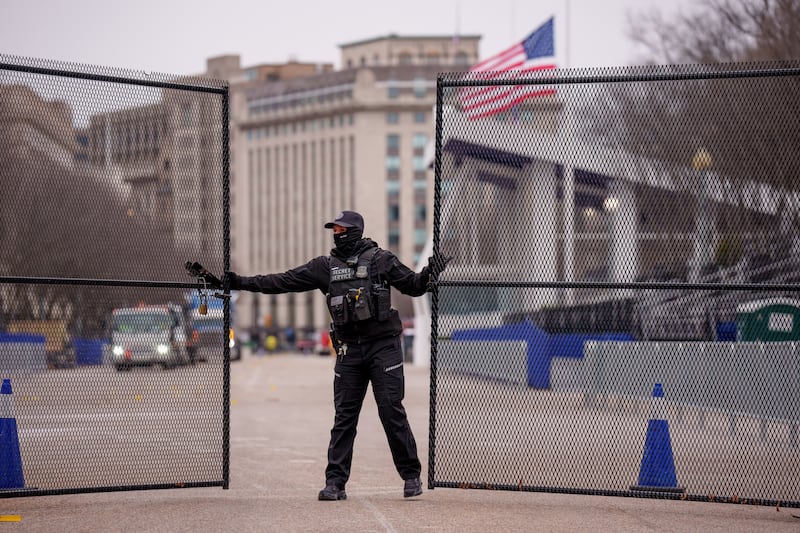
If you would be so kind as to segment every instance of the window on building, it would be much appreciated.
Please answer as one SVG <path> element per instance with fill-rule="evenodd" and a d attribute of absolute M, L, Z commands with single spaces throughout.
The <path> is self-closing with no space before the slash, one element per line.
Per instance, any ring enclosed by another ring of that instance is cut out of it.
<path fill-rule="evenodd" d="M 420 149 L 424 151 L 425 147 L 426 147 L 428 142 L 428 138 L 427 134 L 421 133 L 414 133 L 412 141 L 412 146 L 415 150 L 414 149 L 415 153 Z"/>
<path fill-rule="evenodd" d="M 395 249 L 399 246 L 400 240 L 399 229 L 395 228 L 390 228 L 388 231 L 388 239 L 389 247 Z"/>
<path fill-rule="evenodd" d="M 181 119 L 182 126 L 187 127 L 192 126 L 193 122 L 193 117 L 191 104 L 184 104 L 182 111 L 182 121 Z"/>
<path fill-rule="evenodd" d="M 424 156 L 413 156 L 413 170 L 416 172 L 420 171 L 424 172 L 426 169 L 426 162 Z"/>
<path fill-rule="evenodd" d="M 398 155 L 400 146 L 400 135 L 396 134 L 388 134 L 386 137 L 386 141 L 387 155 Z"/>
<path fill-rule="evenodd" d="M 399 113 L 395 112 L 388 112 L 386 116 L 387 118 L 387 123 L 392 124 L 398 124 L 399 122 Z"/>
<path fill-rule="evenodd" d="M 401 65 L 411 65 L 413 62 L 413 55 L 407 52 L 401 52 L 398 56 L 398 64 Z"/>
<path fill-rule="evenodd" d="M 456 65 L 467 65 L 471 62 L 469 60 L 469 56 L 466 52 L 460 51 L 456 53 L 454 57 L 454 61 Z"/>
<path fill-rule="evenodd" d="M 392 205 L 391 203 L 388 207 L 388 218 L 389 222 L 394 222 L 399 221 L 400 215 L 399 205 L 396 204 Z"/>
<path fill-rule="evenodd" d="M 395 155 L 394 156 L 386 155 L 386 167 L 387 171 L 395 171 L 399 170 L 400 166 L 400 157 Z"/>
<path fill-rule="evenodd" d="M 426 207 L 424 203 L 422 204 L 418 204 L 414 206 L 414 218 L 415 222 L 425 222 L 426 218 Z"/>
<path fill-rule="evenodd" d="M 387 95 L 389 99 L 394 99 L 398 98 L 399 94 L 399 89 L 394 80 L 389 78 L 387 90 Z"/>
<path fill-rule="evenodd" d="M 415 112 L 414 115 L 414 123 L 420 124 L 424 124 L 426 120 L 426 113 L 424 112 Z"/>
<path fill-rule="evenodd" d="M 427 87 L 426 86 L 426 80 L 423 78 L 416 78 L 413 85 L 414 95 L 417 98 L 424 98 L 426 94 Z"/>

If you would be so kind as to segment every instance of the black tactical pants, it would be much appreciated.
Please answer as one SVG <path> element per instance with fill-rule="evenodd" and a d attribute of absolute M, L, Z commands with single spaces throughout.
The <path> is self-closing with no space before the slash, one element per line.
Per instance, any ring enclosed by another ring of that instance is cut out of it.
<path fill-rule="evenodd" d="M 328 465 L 326 469 L 326 482 L 343 488 L 349 479 L 357 424 L 368 384 L 371 380 L 379 416 L 387 437 L 394 463 L 398 472 L 403 479 L 411 479 L 420 476 L 421 467 L 414 438 L 402 402 L 404 395 L 404 377 L 400 336 L 369 341 L 362 344 L 348 343 L 345 349 L 340 350 L 336 357 L 334 388 L 335 419 L 328 451 Z"/>

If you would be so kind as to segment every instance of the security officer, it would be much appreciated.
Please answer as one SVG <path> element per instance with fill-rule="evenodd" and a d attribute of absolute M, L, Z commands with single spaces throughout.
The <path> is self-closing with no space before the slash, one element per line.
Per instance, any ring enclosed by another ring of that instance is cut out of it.
<path fill-rule="evenodd" d="M 224 277 L 230 288 L 271 294 L 306 291 L 316 289 L 325 294 L 332 320 L 332 338 L 336 356 L 334 375 L 335 418 L 329 446 L 325 488 L 319 492 L 319 500 L 346 500 L 345 486 L 349 478 L 357 423 L 368 385 L 371 381 L 380 419 L 385 431 L 396 469 L 404 481 L 404 497 L 413 497 L 422 494 L 421 468 L 416 445 L 402 402 L 404 394 L 403 354 L 401 348 L 402 325 L 397 311 L 390 306 L 390 286 L 409 296 L 420 296 L 426 292 L 430 280 L 438 277 L 449 259 L 430 260 L 420 273 L 416 273 L 400 262 L 392 252 L 379 248 L 375 242 L 363 236 L 364 224 L 363 217 L 355 211 L 342 211 L 324 227 L 332 230 L 335 245 L 329 256 L 319 256 L 300 266 L 282 273 L 244 277 L 228 271 Z"/>

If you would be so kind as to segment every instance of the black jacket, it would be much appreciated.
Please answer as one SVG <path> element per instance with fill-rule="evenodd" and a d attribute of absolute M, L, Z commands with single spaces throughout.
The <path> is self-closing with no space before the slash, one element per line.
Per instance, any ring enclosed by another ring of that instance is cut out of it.
<path fill-rule="evenodd" d="M 282 273 L 260 275 L 249 277 L 229 274 L 231 289 L 235 289 L 272 294 L 307 291 L 317 289 L 326 295 L 330 282 L 330 256 L 319 256 L 302 265 Z M 420 296 L 426 293 L 429 277 L 428 266 L 424 267 L 420 273 L 416 273 L 406 266 L 390 251 L 379 249 L 373 259 L 374 270 L 379 278 L 406 295 Z M 382 322 L 368 320 L 343 327 L 337 333 L 341 339 L 347 342 L 358 342 L 383 337 L 399 335 L 402 331 L 402 326 L 396 311 L 393 311 L 391 320 Z M 361 239 L 351 256 L 359 255 L 369 248 L 377 247 L 376 243 L 369 239 Z M 335 248 L 330 253 L 343 260 L 348 259 Z"/>

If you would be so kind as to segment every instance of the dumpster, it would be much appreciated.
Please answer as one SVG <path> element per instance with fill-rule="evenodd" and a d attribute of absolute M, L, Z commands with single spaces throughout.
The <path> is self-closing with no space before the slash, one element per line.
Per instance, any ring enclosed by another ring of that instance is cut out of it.
<path fill-rule="evenodd" d="M 766 342 L 795 341 L 800 340 L 800 300 L 778 297 L 744 303 L 737 307 L 737 341 L 759 341 Z"/>

